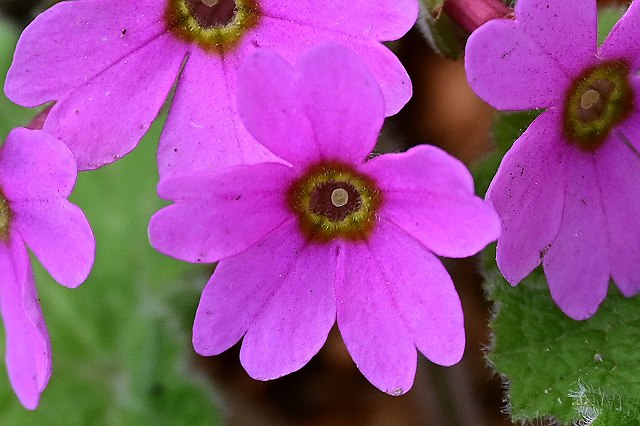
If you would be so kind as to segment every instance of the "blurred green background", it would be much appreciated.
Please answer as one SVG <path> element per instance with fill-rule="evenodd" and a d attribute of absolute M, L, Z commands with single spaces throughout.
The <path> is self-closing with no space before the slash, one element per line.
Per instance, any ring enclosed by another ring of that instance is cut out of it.
<path fill-rule="evenodd" d="M 152 424 L 157 425 L 208 425 L 220 423 L 211 389 L 195 371 L 190 328 L 200 292 L 210 273 L 207 269 L 179 262 L 158 254 L 148 245 L 147 224 L 150 216 L 163 205 L 156 195 L 157 175 L 155 153 L 162 122 L 156 123 L 133 153 L 110 167 L 80 175 L 71 200 L 82 208 L 90 221 L 97 241 L 96 263 L 89 279 L 78 289 L 68 289 L 56 284 L 33 257 L 37 285 L 53 348 L 53 375 L 36 412 L 29 412 L 22 407 L 13 393 L 6 374 L 4 363 L 0 361 L 0 425 L 62 424 L 69 425 L 103 424 L 108 425 Z M 28 124 L 35 112 L 15 106 L 0 94 L 0 140 L 4 140 L 11 128 Z M 3 84 L 20 30 L 0 18 L 0 80 Z M 4 335 L 0 339 L 4 354 Z"/>

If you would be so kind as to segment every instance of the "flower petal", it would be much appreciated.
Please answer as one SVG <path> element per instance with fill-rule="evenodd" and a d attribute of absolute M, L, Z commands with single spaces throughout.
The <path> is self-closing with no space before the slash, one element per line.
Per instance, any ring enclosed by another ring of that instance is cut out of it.
<path fill-rule="evenodd" d="M 255 140 L 246 129 L 237 111 L 237 70 L 239 66 L 239 60 L 236 56 L 229 54 L 223 57 L 195 49 L 190 54 L 179 79 L 167 121 L 163 130 L 158 149 L 158 161 L 159 173 L 162 178 L 188 172 L 241 164 L 253 164 L 265 161 L 277 161 L 277 158 Z"/>
<path fill-rule="evenodd" d="M 467 43 L 465 60 L 468 79 L 474 91 L 489 104 L 500 110 L 525 110 L 552 106 L 561 102 L 572 77 L 594 60 L 597 47 L 597 9 L 595 0 L 576 0 L 551 2 L 544 0 L 522 0 L 517 3 L 515 12 L 516 20 L 493 20 L 482 26 L 471 35 Z"/>
<path fill-rule="evenodd" d="M 221 168 L 214 170 L 207 170 L 174 176 L 161 180 L 158 186 L 158 195 L 165 199 L 174 201 L 189 200 L 205 200 L 218 199 L 233 200 L 242 198 L 246 194 L 254 195 L 279 193 L 283 197 L 291 183 L 298 176 L 291 167 L 278 163 L 264 163 L 253 165 L 244 165 Z"/>
<path fill-rule="evenodd" d="M 250 51 L 251 47 L 258 46 L 263 48 L 275 50 L 290 63 L 294 64 L 302 54 L 321 40 L 325 42 L 334 42 L 348 47 L 357 54 L 374 76 L 383 94 L 385 103 L 385 115 L 389 116 L 397 113 L 410 99 L 412 92 L 412 87 L 410 79 L 401 62 L 389 49 L 382 44 L 374 41 L 361 40 L 335 32 L 322 32 L 295 22 L 271 18 L 266 16 L 262 18 L 262 25 L 246 37 L 245 50 Z"/>
<path fill-rule="evenodd" d="M 338 251 L 336 244 L 308 244 L 298 252 L 288 254 L 296 259 L 295 263 L 286 275 L 278 279 L 278 286 L 255 319 L 244 338 L 240 354 L 242 364 L 250 376 L 259 380 L 267 380 L 277 378 L 297 370 L 304 366 L 323 346 L 336 319 L 335 284 Z"/>
<path fill-rule="evenodd" d="M 640 35 L 640 3 L 633 1 L 626 12 L 614 26 L 609 35 L 600 48 L 598 56 L 607 59 L 617 60 L 624 58 L 632 62 L 633 71 L 638 71 L 640 68 L 640 47 L 637 42 Z"/>
<path fill-rule="evenodd" d="M 490 242 L 495 240 L 500 232 L 500 224 L 497 216 L 492 207 L 474 195 L 472 178 L 462 163 L 437 148 L 424 146 L 415 148 L 403 154 L 387 155 L 374 159 L 364 165 L 361 169 L 371 175 L 382 189 L 383 201 L 379 216 L 392 222 L 439 255 L 449 257 L 465 257 L 475 254 Z"/>
<path fill-rule="evenodd" d="M 265 305 L 283 283 L 284 279 L 296 264 L 297 257 L 293 254 L 298 253 L 305 247 L 306 242 L 298 230 L 296 221 L 289 221 L 272 232 L 259 242 L 240 254 L 220 262 L 202 294 L 195 318 L 193 332 L 193 344 L 197 353 L 207 356 L 220 354 L 235 344 L 252 326 Z"/>
<path fill-rule="evenodd" d="M 167 178 L 159 184 L 159 195 L 180 201 L 157 212 L 150 220 L 149 235 L 152 246 L 161 252 L 185 261 L 211 263 L 241 253 L 264 237 L 292 216 L 287 206 L 285 192 L 291 179 L 291 169 L 280 164 L 267 163 L 262 165 L 233 167 L 216 172 L 210 171 Z"/>
<path fill-rule="evenodd" d="M 455 364 L 462 358 L 465 345 L 464 322 L 461 303 L 451 278 L 439 259 L 417 241 L 390 222 L 382 220 L 379 229 L 372 237 L 370 243 L 371 252 L 377 261 L 396 306 L 418 349 L 431 361 L 441 365 L 449 366 Z"/>
<path fill-rule="evenodd" d="M 50 342 L 36 290 L 33 275 L 25 246 L 16 233 L 12 233 L 10 243 L 0 242 L 0 275 L 2 279 L 0 283 L 0 308 L 6 333 L 6 360 L 9 377 L 13 388 L 22 404 L 28 409 L 34 410 L 38 405 L 41 393 L 48 383 L 52 370 L 52 355 Z"/>
<path fill-rule="evenodd" d="M 420 145 L 409 149 L 406 153 L 388 154 L 375 157 L 361 166 L 361 170 L 375 179 L 379 189 L 386 193 L 393 192 L 434 192 L 442 194 L 457 194 L 470 195 L 474 194 L 474 183 L 470 172 L 463 163 L 440 148 L 428 145 Z"/>
<path fill-rule="evenodd" d="M 471 256 L 477 253 L 491 242 L 496 240 L 500 234 L 500 221 L 493 208 L 481 198 L 475 196 L 445 195 L 424 192 L 408 194 L 396 193 L 385 194 L 384 203 L 379 213 L 380 217 L 384 218 L 394 223 L 434 252 L 440 256 L 457 258 Z"/>
<path fill-rule="evenodd" d="M 17 45 L 13 63 L 7 75 L 5 90 L 8 97 L 17 104 L 30 107 L 63 98 L 69 93 L 107 70 L 114 64 L 141 48 L 166 31 L 164 20 L 165 3 L 155 0 L 94 0 L 90 1 L 66 1 L 56 4 L 36 18 L 24 31 Z M 131 78 L 130 74 L 123 77 Z"/>
<path fill-rule="evenodd" d="M 319 161 L 321 155 L 309 120 L 302 106 L 295 69 L 280 56 L 272 51 L 261 49 L 247 59 L 239 71 L 238 98 L 238 110 L 247 129 L 258 141 L 276 155 L 292 164 L 300 165 Z"/>
<path fill-rule="evenodd" d="M 567 143 L 558 132 L 560 121 L 557 111 L 549 110 L 537 118 L 514 144 L 504 157 L 500 166 L 487 192 L 486 198 L 496 210 L 502 222 L 502 234 L 498 240 L 496 260 L 500 270 L 507 280 L 513 285 L 517 284 L 539 265 L 544 254 L 557 235 L 560 225 L 564 203 L 566 184 L 566 169 L 573 166 L 565 164 L 565 147 Z"/>
<path fill-rule="evenodd" d="M 373 253 L 378 247 L 369 248 L 365 243 L 351 243 L 341 245 L 336 286 L 337 319 L 340 331 L 348 350 L 360 371 L 377 388 L 391 395 L 400 395 L 408 391 L 412 386 L 416 372 L 417 356 L 413 336 L 398 311 L 398 307 L 394 300 L 394 292 L 398 289 L 391 287 Z"/>
<path fill-rule="evenodd" d="M 300 58 L 298 65 L 300 71 L 298 85 L 303 107 L 310 122 L 319 149 L 325 159 L 336 159 L 352 163 L 362 163 L 374 148 L 384 120 L 384 99 L 375 78 L 360 59 L 350 49 L 334 44 L 324 44 L 310 50 Z"/>
<path fill-rule="evenodd" d="M 567 176 L 567 184 L 564 209 L 558 235 L 543 258 L 544 269 L 554 301 L 570 317 L 577 320 L 585 319 L 592 316 L 606 296 L 609 282 L 610 261 L 609 256 L 610 251 L 607 236 L 607 222 L 604 214 L 593 154 L 587 153 L 576 147 L 568 146 L 566 150 Z"/>
<path fill-rule="evenodd" d="M 32 200 L 36 199 L 68 197 L 72 190 L 75 183 L 77 174 L 75 159 L 67 147 L 61 142 L 43 131 L 18 128 L 11 131 L 0 151 L 0 190 L 9 200 Z"/>
<path fill-rule="evenodd" d="M 598 13 L 597 0 L 571 0 L 551 2 L 547 0 L 519 0 L 516 5 L 515 10 L 516 22 L 521 22 L 522 28 L 541 49 L 558 62 L 560 66 L 570 73 L 579 70 L 592 61 L 596 53 L 598 45 Z"/>
<path fill-rule="evenodd" d="M 521 31 L 520 26 L 517 22 L 496 19 L 490 21 L 472 33 L 467 42 L 465 58 L 465 67 L 468 81 L 473 90 L 479 97 L 498 110 L 526 110 L 552 106 L 559 103 L 563 95 L 563 89 L 568 83 L 568 78 L 558 65 L 530 39 L 529 35 Z"/>
<path fill-rule="evenodd" d="M 640 292 L 640 242 L 640 215 L 640 193 L 637 186 L 640 181 L 640 157 L 637 152 L 628 146 L 618 137 L 613 137 L 596 151 L 596 169 L 598 176 L 600 192 L 606 218 L 611 253 L 610 258 L 611 275 L 624 295 L 631 296 Z"/>
<path fill-rule="evenodd" d="M 239 90 L 239 109 L 247 127 L 258 140 L 277 155 L 297 166 L 304 166 L 325 159 L 338 159 L 356 164 L 362 162 L 374 147 L 384 119 L 384 104 L 381 92 L 374 78 L 354 53 L 341 46 L 333 44 L 325 44 L 314 48 L 304 54 L 298 64 L 298 73 L 279 56 L 268 51 L 260 51 L 246 61 L 241 71 Z"/>
<path fill-rule="evenodd" d="M 148 129 L 158 113 L 177 76 L 187 49 L 169 33 L 157 38 L 124 59 L 114 64 L 105 72 L 88 81 L 64 98 L 59 99 L 48 115 L 43 129 L 62 140 L 76 156 L 79 170 L 94 169 L 113 162 L 132 150 Z"/>
<path fill-rule="evenodd" d="M 61 284 L 68 287 L 77 287 L 86 279 L 90 272 L 94 261 L 95 253 L 95 240 L 89 224 L 84 214 L 80 208 L 64 199 L 51 199 L 27 201 L 12 202 L 11 207 L 14 214 L 13 225 L 53 278 Z"/>
<path fill-rule="evenodd" d="M 369 0 L 365 5 L 349 0 L 334 0 L 330 2 L 318 2 L 314 0 L 287 2 L 280 0 L 261 0 L 260 6 L 263 13 L 269 17 L 302 24 L 316 31 L 321 30 L 345 33 L 359 38 L 386 41 L 396 40 L 404 35 L 415 23 L 418 15 L 418 4 L 416 0 Z"/>

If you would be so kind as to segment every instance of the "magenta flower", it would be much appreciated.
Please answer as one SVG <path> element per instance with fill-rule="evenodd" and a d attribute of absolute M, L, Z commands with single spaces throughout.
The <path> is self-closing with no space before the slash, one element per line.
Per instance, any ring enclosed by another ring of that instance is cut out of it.
<path fill-rule="evenodd" d="M 64 144 L 40 130 L 14 129 L 0 150 L 0 308 L 6 332 L 6 363 L 11 383 L 22 404 L 29 409 L 35 408 L 51 374 L 51 346 L 38 298 L 26 245 L 30 248 L 55 280 L 68 287 L 76 287 L 84 281 L 90 272 L 94 259 L 95 241 L 87 220 L 81 210 L 66 200 L 75 184 L 77 172 L 74 158 Z"/>
<path fill-rule="evenodd" d="M 351 52 L 334 44 L 315 48 L 301 57 L 295 69 L 274 53 L 261 51 L 250 58 L 240 72 L 239 111 L 251 135 L 290 165 L 266 163 L 177 176 L 161 181 L 158 194 L 176 203 L 158 212 L 150 222 L 151 245 L 167 254 L 191 262 L 220 262 L 203 293 L 195 318 L 193 341 L 196 352 L 207 356 L 222 353 L 244 337 L 240 359 L 250 376 L 263 380 L 276 378 L 301 368 L 323 345 L 336 319 L 348 350 L 363 374 L 377 387 L 390 394 L 402 394 L 411 388 L 416 368 L 416 347 L 433 362 L 450 366 L 461 358 L 465 342 L 461 304 L 449 275 L 435 254 L 454 257 L 471 256 L 499 235 L 499 222 L 493 210 L 473 193 L 472 177 L 461 163 L 435 147 L 419 146 L 404 154 L 383 155 L 365 162 L 373 149 L 384 118 L 384 100 L 374 77 Z"/>
<path fill-rule="evenodd" d="M 468 78 L 476 93 L 496 108 L 506 110 L 546 109 L 515 143 L 504 159 L 486 196 L 501 217 L 503 231 L 497 245 L 497 264 L 507 280 L 514 286 L 542 262 L 553 299 L 566 314 L 575 319 L 584 319 L 593 315 L 605 297 L 611 276 L 625 297 L 640 292 L 640 200 L 639 113 L 640 80 L 636 72 L 640 69 L 640 3 L 634 2 L 601 47 L 597 47 L 597 8 L 595 0 L 564 1 L 521 0 L 517 3 L 515 21 L 501 20 L 491 21 L 476 31 L 469 40 L 466 59 Z"/>
<path fill-rule="evenodd" d="M 257 47 L 272 48 L 291 60 L 311 44 L 324 39 L 350 45 L 370 67 L 385 96 L 387 115 L 395 114 L 411 96 L 411 82 L 399 60 L 379 42 L 399 38 L 414 24 L 418 11 L 417 0 L 370 0 L 365 4 L 348 0 L 317 1 L 313 0 L 79 0 L 61 2 L 39 16 L 24 32 L 18 44 L 13 64 L 8 75 L 5 89 L 8 97 L 18 104 L 31 107 L 52 101 L 56 102 L 43 128 L 66 143 L 75 155 L 81 170 L 96 168 L 112 162 L 132 150 L 149 127 L 177 79 L 177 88 L 158 152 L 161 175 L 230 164 L 251 163 L 274 157 L 251 138 L 238 116 L 236 104 L 237 70 L 242 61 Z"/>

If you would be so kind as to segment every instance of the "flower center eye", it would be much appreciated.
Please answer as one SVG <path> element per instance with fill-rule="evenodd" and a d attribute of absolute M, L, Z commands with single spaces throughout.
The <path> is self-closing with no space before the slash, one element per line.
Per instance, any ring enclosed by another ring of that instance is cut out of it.
<path fill-rule="evenodd" d="M 288 194 L 288 201 L 290 207 L 297 217 L 302 231 L 309 240 L 325 242 L 338 238 L 343 238 L 353 240 L 361 240 L 367 237 L 376 223 L 376 212 L 382 200 L 380 192 L 373 181 L 368 177 L 361 174 L 349 166 L 334 162 L 328 162 L 311 167 L 298 181 L 294 182 Z"/>
<path fill-rule="evenodd" d="M 347 181 L 343 181 L 327 180 L 329 181 L 320 182 L 312 189 L 309 202 L 309 208 L 314 214 L 323 216 L 334 222 L 343 220 L 361 207 L 362 202 L 359 190 Z"/>
<path fill-rule="evenodd" d="M 11 211 L 8 202 L 0 191 L 0 241 L 6 241 L 8 238 L 10 226 L 11 218 Z"/>
<path fill-rule="evenodd" d="M 606 139 L 613 128 L 627 118 L 633 107 L 633 93 L 628 78 L 630 71 L 629 65 L 623 61 L 614 61 L 604 63 L 589 69 L 577 78 L 572 85 L 567 95 L 563 120 L 563 129 L 565 138 L 569 141 L 586 150 L 592 150 L 598 148 Z"/>
<path fill-rule="evenodd" d="M 207 51 L 220 53 L 231 50 L 236 46 L 247 32 L 258 24 L 261 16 L 258 0 L 169 0 L 165 16 L 168 28 L 180 39 L 197 44 Z"/>
<path fill-rule="evenodd" d="M 191 11 L 194 17 L 202 27 L 209 28 L 221 27 L 232 23 L 237 10 L 235 0 L 186 0 L 187 5 Z"/>

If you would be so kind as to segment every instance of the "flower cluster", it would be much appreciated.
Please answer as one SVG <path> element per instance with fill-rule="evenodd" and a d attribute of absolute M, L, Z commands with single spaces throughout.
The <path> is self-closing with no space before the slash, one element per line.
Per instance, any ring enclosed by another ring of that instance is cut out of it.
<path fill-rule="evenodd" d="M 347 346 L 366 377 L 389 394 L 401 394 L 411 387 L 416 365 L 416 347 L 434 361 L 448 366 L 460 360 L 465 345 L 461 306 L 449 275 L 434 254 L 457 257 L 472 255 L 498 236 L 499 226 L 494 211 L 473 194 L 473 182 L 465 167 L 436 148 L 421 147 L 404 154 L 379 157 L 366 163 L 385 116 L 396 113 L 409 99 L 412 85 L 399 61 L 380 41 L 397 39 L 415 22 L 417 1 L 374 1 L 366 6 L 344 0 L 321 5 L 314 2 L 238 0 L 179 0 L 130 2 L 99 0 L 59 3 L 38 17 L 22 34 L 5 87 L 8 96 L 20 105 L 33 106 L 55 102 L 43 119 L 43 130 L 68 144 L 81 171 L 106 165 L 130 151 L 148 128 L 177 79 L 177 87 L 159 148 L 160 194 L 177 203 L 158 213 L 149 225 L 153 246 L 180 259 L 197 262 L 222 261 L 203 295 L 194 326 L 195 350 L 208 356 L 225 350 L 244 336 L 242 362 L 253 377 L 271 379 L 301 368 L 320 348 L 337 318 Z M 352 50 L 333 45 L 317 48 L 302 56 L 295 69 L 290 65 L 311 45 L 320 40 L 343 43 Z"/>
<path fill-rule="evenodd" d="M 0 151 L 0 308 L 7 332 L 7 363 L 12 384 L 23 405 L 34 409 L 51 373 L 51 351 L 25 246 L 29 247 L 58 282 L 73 288 L 85 280 L 93 263 L 95 241 L 82 211 L 67 200 L 78 172 L 107 165 L 133 150 L 172 92 L 171 105 L 158 147 L 159 195 L 173 203 L 156 213 L 149 224 L 150 243 L 161 252 L 189 262 L 218 264 L 197 306 L 192 342 L 199 355 L 217 355 L 242 340 L 240 360 L 250 376 L 265 381 L 299 370 L 319 351 L 336 322 L 356 366 L 373 385 L 394 396 L 412 388 L 418 351 L 437 364 L 452 365 L 462 358 L 465 342 L 463 312 L 452 279 L 437 256 L 466 258 L 497 239 L 497 263 L 509 283 L 517 284 L 542 263 L 554 300 L 572 319 L 590 318 L 606 295 L 610 277 L 627 297 L 640 292 L 640 220 L 635 213 L 639 208 L 640 151 L 638 97 L 640 93 L 640 50 L 633 41 L 638 32 L 640 7 L 635 1 L 601 48 L 596 45 L 597 1 L 518 0 L 514 19 L 493 19 L 469 36 L 465 66 L 471 86 L 487 102 L 501 110 L 545 109 L 505 156 L 484 200 L 474 194 L 472 177 L 463 164 L 434 146 L 418 146 L 404 153 L 371 156 L 385 117 L 397 113 L 411 97 L 411 81 L 398 59 L 382 42 L 399 39 L 416 22 L 418 0 L 331 0 L 80 0 L 60 2 L 36 18 L 21 36 L 4 88 L 9 98 L 26 107 L 49 105 L 36 130 L 15 129 Z M 501 3 L 488 3 L 466 12 L 473 17 L 461 23 L 472 29 L 476 22 L 512 13 Z M 464 14 L 466 0 L 446 6 L 455 14 Z"/>

